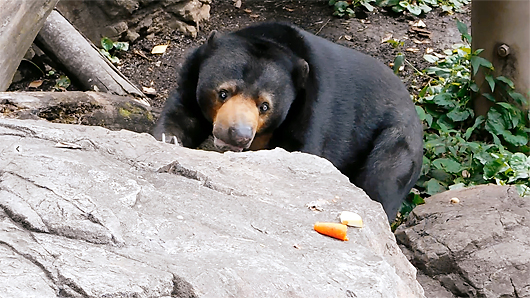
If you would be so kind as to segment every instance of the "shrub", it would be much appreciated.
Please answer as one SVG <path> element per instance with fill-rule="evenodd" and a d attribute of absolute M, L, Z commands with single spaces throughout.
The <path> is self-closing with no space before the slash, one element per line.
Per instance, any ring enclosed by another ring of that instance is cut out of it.
<path fill-rule="evenodd" d="M 493 65 L 484 58 L 478 56 L 482 50 L 472 52 L 470 46 L 471 38 L 464 23 L 458 22 L 458 28 L 462 36 L 463 43 L 454 45 L 452 49 L 444 51 L 446 57 L 441 59 L 431 55 L 423 57 L 434 65 L 424 70 L 423 74 L 429 76 L 430 80 L 422 89 L 415 99 L 417 111 L 424 125 L 424 153 L 422 173 L 415 187 L 419 192 L 411 194 L 412 198 L 402 206 L 401 215 L 405 216 L 418 204 L 422 203 L 422 198 L 447 190 L 480 184 L 493 183 L 501 185 L 514 184 L 522 197 L 530 195 L 530 178 L 529 134 L 529 114 L 523 111 L 522 107 L 526 104 L 526 97 L 514 91 L 514 82 L 503 76 L 493 77 Z M 481 95 L 494 102 L 486 116 L 474 116 L 472 95 L 480 90 L 491 90 Z M 471 78 L 481 67 L 484 71 L 486 88 L 480 88 Z M 495 101 L 493 93 L 501 97 L 503 101 Z"/>
<path fill-rule="evenodd" d="M 444 12 L 451 13 L 455 11 L 460 11 L 462 7 L 470 2 L 470 0 L 354 0 L 344 1 L 330 0 L 329 5 L 334 7 L 334 15 L 341 17 L 347 16 L 350 17 L 354 17 L 355 15 L 354 9 L 358 7 L 364 7 L 369 11 L 373 11 L 375 5 L 382 7 L 386 7 L 390 8 L 394 11 L 400 13 L 406 11 L 416 16 L 421 14 L 430 12 L 433 7 L 440 7 Z"/>

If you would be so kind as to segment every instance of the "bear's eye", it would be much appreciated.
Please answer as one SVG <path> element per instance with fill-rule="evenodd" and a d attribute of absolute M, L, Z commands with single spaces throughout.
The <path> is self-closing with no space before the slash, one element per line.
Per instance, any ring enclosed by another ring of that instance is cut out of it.
<path fill-rule="evenodd" d="M 269 110 L 270 108 L 269 104 L 267 102 L 263 102 L 259 107 L 260 112 L 263 113 Z"/>
<path fill-rule="evenodd" d="M 220 90 L 218 94 L 219 98 L 223 101 L 224 101 L 228 98 L 229 94 L 228 91 L 223 89 L 224 90 Z"/>

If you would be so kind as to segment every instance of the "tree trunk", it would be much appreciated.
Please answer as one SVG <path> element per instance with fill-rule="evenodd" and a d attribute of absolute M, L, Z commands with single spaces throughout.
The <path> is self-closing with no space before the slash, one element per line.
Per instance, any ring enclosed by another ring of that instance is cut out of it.
<path fill-rule="evenodd" d="M 142 92 L 137 88 L 110 63 L 107 59 L 102 56 L 94 45 L 83 37 L 67 20 L 56 11 L 53 11 L 47 19 L 35 42 L 48 56 L 62 65 L 65 69 L 71 79 L 78 83 L 78 85 L 88 91 L 99 91 L 106 92 L 118 95 L 133 95 L 137 96 L 139 101 L 146 105 L 149 105 Z"/>
<path fill-rule="evenodd" d="M 4 91 L 8 88 L 21 60 L 35 38 L 50 13 L 59 0 L 0 0 L 0 91 Z"/>
<path fill-rule="evenodd" d="M 484 49 L 480 56 L 493 63 L 495 69 L 494 76 L 505 76 L 513 81 L 518 92 L 524 95 L 528 100 L 530 87 L 530 0 L 472 0 L 472 50 Z M 475 98 L 475 110 L 477 115 L 485 115 L 493 103 L 479 94 Z M 475 79 L 478 85 L 482 86 L 481 93 L 491 93 L 488 84 L 484 84 L 484 73 L 480 70 Z M 524 109 L 529 110 L 527 105 Z"/>

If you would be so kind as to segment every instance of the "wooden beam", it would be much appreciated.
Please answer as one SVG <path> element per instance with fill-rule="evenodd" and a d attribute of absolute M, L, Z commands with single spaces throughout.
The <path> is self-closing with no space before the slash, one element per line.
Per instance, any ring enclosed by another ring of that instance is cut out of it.
<path fill-rule="evenodd" d="M 133 95 L 137 97 L 138 101 L 148 106 L 150 106 L 144 94 L 136 87 L 109 61 L 105 58 L 93 44 L 84 37 L 61 15 L 57 11 L 53 11 L 47 19 L 35 42 L 49 57 L 63 66 L 70 78 L 86 91 L 95 91 L 106 92 L 122 96 L 127 95 Z"/>
<path fill-rule="evenodd" d="M 4 91 L 8 88 L 15 73 L 24 55 L 33 42 L 40 29 L 41 29 L 46 19 L 59 0 L 0 0 L 0 86 L 0 91 Z"/>

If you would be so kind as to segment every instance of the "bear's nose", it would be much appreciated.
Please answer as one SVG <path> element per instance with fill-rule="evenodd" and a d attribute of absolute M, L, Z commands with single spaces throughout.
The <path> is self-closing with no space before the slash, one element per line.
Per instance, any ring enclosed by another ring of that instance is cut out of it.
<path fill-rule="evenodd" d="M 252 127 L 245 125 L 236 125 L 229 128 L 229 137 L 235 145 L 242 147 L 247 147 L 248 143 L 249 144 L 253 137 L 253 132 Z"/>

